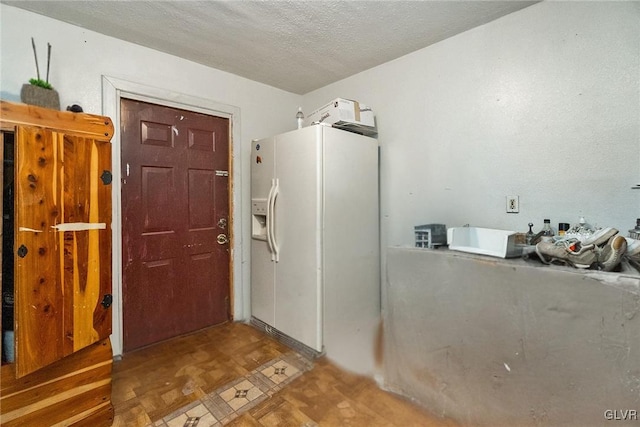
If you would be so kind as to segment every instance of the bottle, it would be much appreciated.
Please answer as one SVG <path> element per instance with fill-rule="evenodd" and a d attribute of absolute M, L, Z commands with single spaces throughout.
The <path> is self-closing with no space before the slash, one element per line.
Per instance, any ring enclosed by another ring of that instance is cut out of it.
<path fill-rule="evenodd" d="M 543 231 L 543 235 L 546 236 L 553 236 L 554 234 L 552 229 L 550 225 L 550 219 L 544 219 Z"/>
<path fill-rule="evenodd" d="M 559 223 L 558 226 L 558 235 L 560 236 L 564 236 L 569 229 L 570 228 L 570 224 L 568 223 Z"/>
<path fill-rule="evenodd" d="M 640 240 L 640 219 L 639 217 L 636 221 L 636 225 L 635 228 L 629 230 L 629 237 L 634 238 L 632 239 Z"/>
<path fill-rule="evenodd" d="M 300 129 L 303 127 L 303 123 L 304 115 L 301 108 L 300 106 L 296 115 L 297 123 L 297 128 Z"/>

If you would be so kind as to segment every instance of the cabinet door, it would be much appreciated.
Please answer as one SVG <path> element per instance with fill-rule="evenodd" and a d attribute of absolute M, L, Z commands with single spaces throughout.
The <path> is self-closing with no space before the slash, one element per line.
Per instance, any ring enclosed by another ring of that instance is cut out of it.
<path fill-rule="evenodd" d="M 33 126 L 17 126 L 16 130 L 15 269 L 16 372 L 19 378 L 109 336 L 111 332 L 111 146 L 109 142 Z"/>

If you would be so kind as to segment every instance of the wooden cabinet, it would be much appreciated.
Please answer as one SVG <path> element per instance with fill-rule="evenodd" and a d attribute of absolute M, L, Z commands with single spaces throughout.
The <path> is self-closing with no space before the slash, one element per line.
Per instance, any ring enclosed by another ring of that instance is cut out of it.
<path fill-rule="evenodd" d="M 0 123 L 3 134 L 12 133 L 14 144 L 14 265 L 15 363 L 3 365 L 1 370 L 0 425 L 44 425 L 63 424 L 110 425 L 113 417 L 110 400 L 112 355 L 109 337 L 111 330 L 111 139 L 113 132 L 112 121 L 107 117 L 50 110 L 38 107 L 0 101 L 1 110 Z"/>

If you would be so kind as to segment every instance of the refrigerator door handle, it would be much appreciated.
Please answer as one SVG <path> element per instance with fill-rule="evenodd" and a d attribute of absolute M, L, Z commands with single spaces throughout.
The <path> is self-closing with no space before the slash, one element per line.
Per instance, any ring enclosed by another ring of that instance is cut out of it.
<path fill-rule="evenodd" d="M 270 211 L 269 220 L 270 224 L 269 228 L 270 232 L 272 255 L 272 260 L 279 263 L 279 248 L 276 239 L 276 225 L 275 208 L 277 200 L 279 193 L 279 179 L 274 179 L 272 184 L 273 188 L 273 193 L 272 193 L 269 207 Z"/>
<path fill-rule="evenodd" d="M 272 261 L 275 261 L 272 239 L 271 219 L 272 215 L 272 208 L 273 194 L 275 187 L 275 179 L 272 179 L 272 184 L 268 194 L 267 201 L 266 224 L 266 239 L 269 251 L 271 253 L 271 257 Z"/>

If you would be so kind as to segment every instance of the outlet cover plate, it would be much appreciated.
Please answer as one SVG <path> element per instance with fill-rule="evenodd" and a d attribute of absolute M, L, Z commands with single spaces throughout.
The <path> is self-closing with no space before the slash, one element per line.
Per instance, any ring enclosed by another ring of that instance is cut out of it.
<path fill-rule="evenodd" d="M 519 196 L 506 196 L 506 212 L 509 213 L 519 213 Z"/>

